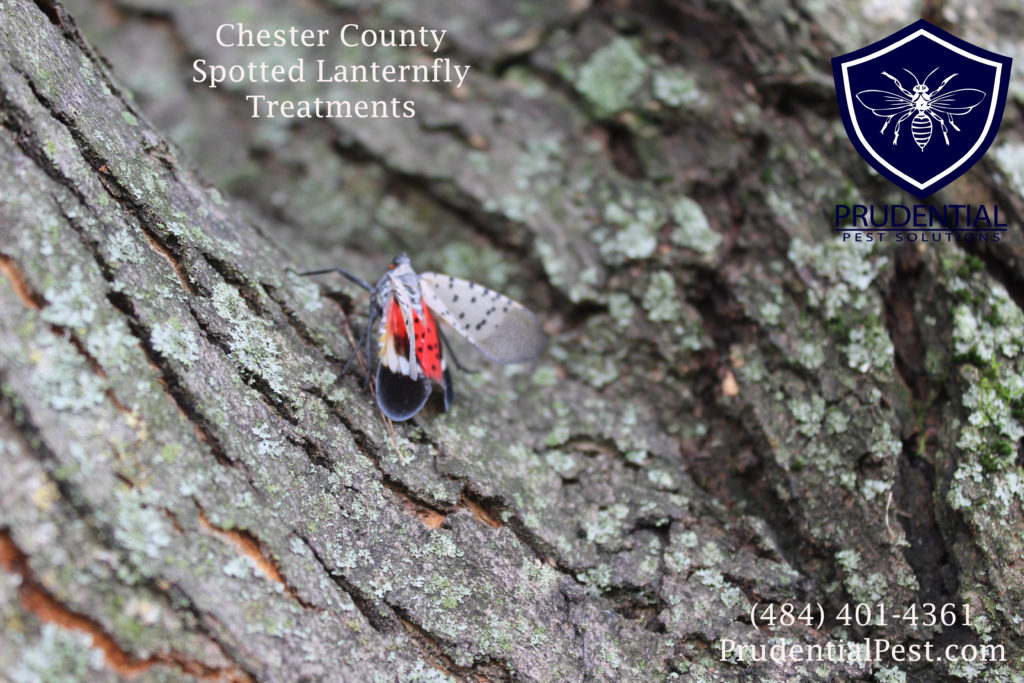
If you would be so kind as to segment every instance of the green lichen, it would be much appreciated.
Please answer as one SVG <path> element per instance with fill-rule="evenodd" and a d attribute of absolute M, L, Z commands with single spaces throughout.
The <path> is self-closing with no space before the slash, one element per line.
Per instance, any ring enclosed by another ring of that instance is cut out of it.
<path fill-rule="evenodd" d="M 255 565 L 249 557 L 242 555 L 238 555 L 227 562 L 221 567 L 221 571 L 226 575 L 230 577 L 244 580 L 249 578 L 255 574 Z"/>
<path fill-rule="evenodd" d="M 719 570 L 711 568 L 696 570 L 693 575 L 705 586 L 711 589 L 725 607 L 732 609 L 745 605 L 747 600 L 740 589 L 728 582 Z"/>
<path fill-rule="evenodd" d="M 670 67 L 659 70 L 653 76 L 652 91 L 655 98 L 668 106 L 692 109 L 704 106 L 708 100 L 698 87 L 696 79 L 685 70 L 679 67 Z"/>
<path fill-rule="evenodd" d="M 180 456 L 184 452 L 184 447 L 180 444 L 175 443 L 173 444 L 166 444 L 161 450 L 161 457 L 167 464 L 173 464 Z"/>
<path fill-rule="evenodd" d="M 44 297 L 49 304 L 42 310 L 42 317 L 45 321 L 73 329 L 84 328 L 93 322 L 96 312 L 96 304 L 95 297 L 83 275 L 81 270 L 76 264 L 63 274 L 59 282 L 45 290 Z"/>
<path fill-rule="evenodd" d="M 661 322 L 678 321 L 682 316 L 682 309 L 680 303 L 680 296 L 674 278 L 667 271 L 658 271 L 653 273 L 643 298 L 643 306 L 648 312 L 648 318 L 653 322 Z"/>
<path fill-rule="evenodd" d="M 291 290 L 298 300 L 304 311 L 311 313 L 315 313 L 321 310 L 323 306 L 323 300 L 320 295 L 320 288 L 318 284 L 306 277 L 302 277 L 289 273 L 289 281 L 291 285 Z"/>
<path fill-rule="evenodd" d="M 113 318 L 101 325 L 94 325 L 85 338 L 85 344 L 88 350 L 99 362 L 106 371 L 124 371 L 131 368 L 136 357 L 137 347 L 137 339 L 133 336 L 122 318 Z"/>
<path fill-rule="evenodd" d="M 556 385 L 559 381 L 558 371 L 556 367 L 544 364 L 537 367 L 531 376 L 531 382 L 538 387 L 551 387 Z"/>
<path fill-rule="evenodd" d="M 164 548 L 168 547 L 171 542 L 169 522 L 162 512 L 145 504 L 140 494 L 132 490 L 125 492 L 117 492 L 114 497 L 117 511 L 117 523 L 114 527 L 114 535 L 118 542 L 131 553 L 133 565 L 139 568 L 149 566 L 151 562 L 160 558 Z"/>
<path fill-rule="evenodd" d="M 865 500 L 870 502 L 878 496 L 891 490 L 892 486 L 892 482 L 888 482 L 874 479 L 867 479 L 862 483 L 861 490 L 861 494 Z"/>
<path fill-rule="evenodd" d="M 46 330 L 37 336 L 28 354 L 28 359 L 33 365 L 33 381 L 52 408 L 59 411 L 80 412 L 102 405 L 106 398 L 107 381 L 86 368 L 84 362 L 71 345 L 56 338 Z"/>
<path fill-rule="evenodd" d="M 552 429 L 545 438 L 545 445 L 549 447 L 556 447 L 568 441 L 570 434 L 569 427 L 563 424 L 559 424 Z"/>
<path fill-rule="evenodd" d="M 825 400 L 819 395 L 813 395 L 806 399 L 797 399 L 792 401 L 789 406 L 790 413 L 798 423 L 798 432 L 808 437 L 814 437 L 819 433 L 822 421 L 825 415 Z"/>
<path fill-rule="evenodd" d="M 579 474 L 582 469 L 581 463 L 573 456 L 561 450 L 556 449 L 545 453 L 544 459 L 551 468 L 564 478 L 573 478 Z"/>
<path fill-rule="evenodd" d="M 524 222 L 543 211 L 545 204 L 545 199 L 554 194 L 560 194 L 565 190 L 562 183 L 563 157 L 565 151 L 561 142 L 555 138 L 534 137 L 526 143 L 526 149 L 515 157 L 512 167 L 505 172 L 511 175 L 511 181 L 518 190 L 530 189 L 530 191 L 498 192 L 487 195 L 483 202 L 486 210 L 502 214 L 511 220 Z"/>
<path fill-rule="evenodd" d="M 10 672 L 11 680 L 19 683 L 33 681 L 74 681 L 93 680 L 101 677 L 104 670 L 102 652 L 91 647 L 91 637 L 85 634 L 65 629 L 53 623 L 44 623 L 41 628 L 39 638 L 21 650 L 19 658 Z"/>
<path fill-rule="evenodd" d="M 645 199 L 637 199 L 626 204 L 611 201 L 604 209 L 604 217 L 615 230 L 601 229 L 591 232 L 591 239 L 597 243 L 602 254 L 608 263 L 617 264 L 629 260 L 649 258 L 654 254 L 657 247 L 656 231 L 664 222 L 662 211 L 653 203 Z"/>
<path fill-rule="evenodd" d="M 134 115 L 127 111 L 122 111 L 122 118 L 124 122 L 131 126 L 135 127 L 139 125 L 138 119 Z"/>
<path fill-rule="evenodd" d="M 574 363 L 573 368 L 587 384 L 595 388 L 600 389 L 616 381 L 620 375 L 620 363 L 618 359 L 612 356 L 595 354 L 584 357 L 579 363 Z"/>
<path fill-rule="evenodd" d="M 848 549 L 836 553 L 835 557 L 843 571 L 844 584 L 855 602 L 876 603 L 886 594 L 888 583 L 885 577 L 880 572 L 866 574 L 858 569 L 862 561 L 861 555 L 856 551 Z M 879 615 L 875 615 L 876 620 Z"/>
<path fill-rule="evenodd" d="M 648 480 L 657 488 L 663 490 L 675 490 L 678 485 L 672 473 L 663 469 L 652 469 L 648 471 Z"/>
<path fill-rule="evenodd" d="M 584 521 L 583 526 L 588 541 L 599 544 L 608 544 L 620 539 L 622 524 L 629 514 L 629 509 L 627 505 L 621 503 L 617 503 L 606 508 L 599 510 L 593 518 Z"/>
<path fill-rule="evenodd" d="M 151 342 L 154 349 L 166 358 L 175 360 L 187 367 L 193 364 L 198 359 L 198 342 L 194 334 L 177 317 L 172 317 L 166 320 L 155 323 L 151 333 Z"/>
<path fill-rule="evenodd" d="M 1007 175 L 1018 192 L 1024 192 L 1024 143 L 1014 141 L 1003 144 L 993 149 L 992 156 L 1003 171 Z"/>
<path fill-rule="evenodd" d="M 836 435 L 846 433 L 851 417 L 845 412 L 836 408 L 829 408 L 826 417 L 826 428 L 829 434 Z"/>
<path fill-rule="evenodd" d="M 627 107 L 632 97 L 640 88 L 646 76 L 647 66 L 630 41 L 624 38 L 617 37 L 604 47 L 594 53 L 581 68 L 576 83 L 576 89 L 592 104 L 598 116 L 607 116 Z"/>
<path fill-rule="evenodd" d="M 595 596 L 600 595 L 602 591 L 611 585 L 612 581 L 612 577 L 611 568 L 606 564 L 601 564 L 597 566 L 581 572 L 577 575 L 577 579 L 582 583 L 587 584 L 587 588 L 585 592 L 589 595 Z"/>
<path fill-rule="evenodd" d="M 281 395 L 286 395 L 287 388 L 284 380 L 285 370 L 280 361 L 281 352 L 276 339 L 272 334 L 266 321 L 252 314 L 234 288 L 224 283 L 218 283 L 214 288 L 212 299 L 215 309 L 229 323 L 230 335 L 229 344 L 233 359 L 245 369 L 267 382 L 271 389 Z"/>
<path fill-rule="evenodd" d="M 796 268 L 812 268 L 822 281 L 813 291 L 811 304 L 821 304 L 826 320 L 836 320 L 851 311 L 859 312 L 881 318 L 880 303 L 876 295 L 868 290 L 889 264 L 888 256 L 878 255 L 875 244 L 845 244 L 832 240 L 811 244 L 797 238 L 791 242 L 788 257 Z"/>
<path fill-rule="evenodd" d="M 608 300 L 609 312 L 617 327 L 622 328 L 626 327 L 632 324 L 635 311 L 635 307 L 631 298 L 627 294 L 620 292 L 615 292 L 609 295 Z"/>
<path fill-rule="evenodd" d="M 679 197 L 670 208 L 671 216 L 677 227 L 671 233 L 670 238 L 673 243 L 701 254 L 711 254 L 717 251 L 722 241 L 721 236 L 713 231 L 700 205 L 695 201 L 687 197 Z"/>

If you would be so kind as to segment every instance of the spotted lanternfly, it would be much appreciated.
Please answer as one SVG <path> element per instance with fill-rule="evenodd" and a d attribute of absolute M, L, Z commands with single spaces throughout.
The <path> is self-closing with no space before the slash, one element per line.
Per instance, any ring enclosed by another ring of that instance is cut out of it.
<path fill-rule="evenodd" d="M 419 412 L 427 400 L 435 383 L 444 388 L 444 406 L 447 411 L 454 399 L 453 386 L 442 345 L 447 343 L 438 325 L 438 318 L 464 337 L 489 359 L 502 364 L 523 363 L 537 358 L 546 347 L 546 336 L 536 316 L 525 307 L 503 295 L 471 282 L 443 274 L 414 272 L 407 255 L 399 254 L 375 286 L 340 268 L 334 268 L 300 273 L 309 276 L 336 271 L 373 294 L 367 328 L 353 355 L 365 344 L 368 359 L 370 355 L 372 330 L 377 326 L 376 369 L 375 373 L 377 400 L 383 414 L 395 421 L 408 420 Z"/>

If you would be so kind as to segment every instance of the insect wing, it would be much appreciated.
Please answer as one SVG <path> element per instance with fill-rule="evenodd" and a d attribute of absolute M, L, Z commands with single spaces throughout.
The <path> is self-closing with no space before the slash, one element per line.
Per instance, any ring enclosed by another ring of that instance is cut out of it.
<path fill-rule="evenodd" d="M 986 92 L 971 88 L 967 88 L 950 92 L 932 99 L 930 103 L 931 109 L 937 112 L 955 115 L 963 115 L 968 113 L 985 99 Z"/>
<path fill-rule="evenodd" d="M 431 392 L 430 381 L 422 375 L 417 379 L 413 379 L 407 375 L 399 372 L 394 372 L 383 364 L 379 364 L 376 375 L 376 388 L 378 405 L 383 413 L 393 421 L 406 421 L 418 413 L 426 402 Z"/>
<path fill-rule="evenodd" d="M 413 310 L 412 313 L 415 338 L 415 356 L 420 369 L 429 379 L 443 384 L 445 365 L 442 353 L 442 349 L 436 323 L 428 307 L 423 307 L 422 315 Z"/>
<path fill-rule="evenodd" d="M 393 372 L 409 376 L 415 380 L 421 375 L 411 342 L 415 334 L 411 311 L 403 307 L 397 298 L 392 297 L 387 300 L 384 306 L 385 314 L 382 319 L 378 350 L 378 362 Z"/>
<path fill-rule="evenodd" d="M 401 296 L 389 296 L 382 305 L 385 312 L 382 318 L 378 352 L 378 364 L 376 375 L 377 402 L 384 415 L 395 421 L 407 420 L 419 412 L 431 393 L 431 385 L 418 362 L 413 343 L 421 344 L 421 331 L 417 329 L 414 309 Z"/>
<path fill-rule="evenodd" d="M 434 273 L 421 273 L 420 284 L 423 303 L 491 360 L 504 364 L 527 362 L 538 357 L 546 347 L 546 336 L 536 316 L 525 307 L 503 295 L 471 282 L 450 276 Z"/>
<path fill-rule="evenodd" d="M 856 94 L 857 99 L 877 116 L 888 117 L 913 108 L 913 104 L 910 99 L 896 93 L 879 90 L 865 90 Z"/>
<path fill-rule="evenodd" d="M 400 279 L 390 272 L 389 275 L 392 305 L 389 311 L 389 329 L 406 340 L 404 354 L 413 369 L 411 373 L 415 378 L 416 360 L 411 345 L 408 344 L 408 340 L 414 338 L 415 332 L 414 311 L 409 293 L 403 285 Z M 394 311 L 397 315 L 391 316 L 390 311 Z"/>

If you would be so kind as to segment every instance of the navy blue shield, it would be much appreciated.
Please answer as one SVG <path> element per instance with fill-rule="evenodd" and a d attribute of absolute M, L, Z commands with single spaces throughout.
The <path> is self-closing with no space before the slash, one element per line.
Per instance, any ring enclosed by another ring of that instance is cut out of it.
<path fill-rule="evenodd" d="M 986 153 L 998 130 L 1006 100 L 1012 59 L 974 46 L 938 28 L 922 19 L 878 42 L 832 60 L 838 102 L 848 136 L 862 157 L 882 175 L 919 198 L 927 197 L 959 177 Z"/>

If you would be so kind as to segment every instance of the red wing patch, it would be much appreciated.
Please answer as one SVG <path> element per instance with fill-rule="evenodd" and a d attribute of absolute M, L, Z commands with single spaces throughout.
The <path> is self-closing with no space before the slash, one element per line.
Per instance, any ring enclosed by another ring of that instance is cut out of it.
<path fill-rule="evenodd" d="M 413 310 L 413 323 L 416 345 L 416 356 L 420 366 L 426 377 L 444 385 L 443 377 L 444 363 L 443 365 L 441 346 L 436 324 L 430 309 L 424 306 L 422 318 Z"/>
<path fill-rule="evenodd" d="M 399 358 L 403 358 L 408 357 L 409 351 L 409 342 L 406 324 L 400 306 L 393 297 L 388 311 L 387 326 L 389 335 L 394 345 L 395 352 Z"/>

